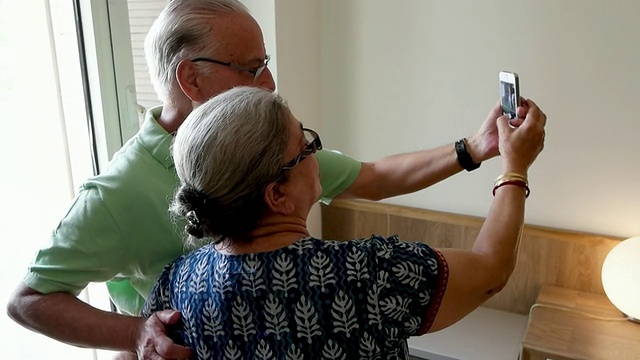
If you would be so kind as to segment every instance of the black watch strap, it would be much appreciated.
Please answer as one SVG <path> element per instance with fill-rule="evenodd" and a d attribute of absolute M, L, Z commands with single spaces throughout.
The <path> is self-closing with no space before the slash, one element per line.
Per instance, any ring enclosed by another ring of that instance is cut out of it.
<path fill-rule="evenodd" d="M 455 142 L 455 149 L 457 156 L 457 160 L 459 163 L 465 170 L 470 171 L 474 170 L 480 167 L 481 163 L 475 163 L 467 150 L 466 145 L 466 139 L 464 138 Z"/>

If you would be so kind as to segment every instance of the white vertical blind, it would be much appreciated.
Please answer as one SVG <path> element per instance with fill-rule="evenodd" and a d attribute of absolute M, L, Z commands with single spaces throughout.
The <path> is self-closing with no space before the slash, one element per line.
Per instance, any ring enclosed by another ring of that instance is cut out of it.
<path fill-rule="evenodd" d="M 144 40 L 153 22 L 158 16 L 166 4 L 167 0 L 129 0 L 128 5 L 130 29 L 134 71 L 136 87 L 136 94 L 138 103 L 147 109 L 160 104 L 157 96 L 151 83 L 145 58 L 144 51 Z"/>

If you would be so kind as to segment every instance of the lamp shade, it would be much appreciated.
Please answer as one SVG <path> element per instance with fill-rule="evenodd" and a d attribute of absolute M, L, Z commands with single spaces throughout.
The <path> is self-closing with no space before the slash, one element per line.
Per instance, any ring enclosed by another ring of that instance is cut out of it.
<path fill-rule="evenodd" d="M 625 240 L 616 245 L 609 253 L 605 259 L 602 269 L 602 282 L 606 295 L 613 304 L 617 308 L 632 320 L 637 321 L 640 319 L 640 236 L 636 236 Z"/>

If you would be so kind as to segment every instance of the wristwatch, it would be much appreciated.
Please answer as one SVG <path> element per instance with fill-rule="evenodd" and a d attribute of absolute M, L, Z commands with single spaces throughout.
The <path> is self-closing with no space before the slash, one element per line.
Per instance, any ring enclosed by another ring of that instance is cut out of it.
<path fill-rule="evenodd" d="M 475 163 L 467 150 L 466 145 L 466 139 L 464 138 L 455 142 L 455 149 L 457 156 L 457 160 L 462 167 L 469 172 L 474 170 L 480 167 L 481 163 Z"/>

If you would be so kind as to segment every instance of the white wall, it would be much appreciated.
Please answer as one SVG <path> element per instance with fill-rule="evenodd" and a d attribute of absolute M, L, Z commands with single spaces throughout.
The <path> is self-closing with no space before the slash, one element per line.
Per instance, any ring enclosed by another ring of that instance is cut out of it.
<path fill-rule="evenodd" d="M 308 127 L 321 131 L 321 59 L 320 55 L 321 51 L 320 43 L 321 35 L 321 2 L 317 0 L 241 0 L 249 9 L 262 28 L 267 52 L 272 58 L 269 68 L 273 74 L 277 84 L 277 90 L 288 102 L 289 106 L 296 117 Z M 319 204 L 312 209 L 307 224 L 311 235 L 321 236 L 321 225 Z"/>
<path fill-rule="evenodd" d="M 490 108 L 498 99 L 497 73 L 501 68 L 519 72 L 522 96 L 533 98 L 548 115 L 545 150 L 530 171 L 531 195 L 527 202 L 526 223 L 621 236 L 640 234 L 640 161 L 638 157 L 640 124 L 637 108 L 640 84 L 640 1 L 620 0 L 499 0 L 489 1 L 467 0 L 406 0 L 393 2 L 381 0 L 324 0 L 322 6 L 323 142 L 361 160 L 372 160 L 388 154 L 411 151 L 452 142 L 475 132 Z M 499 160 L 492 160 L 472 173 L 463 173 L 419 193 L 386 200 L 391 203 L 482 216 L 487 212 L 491 199 L 490 188 L 501 167 Z"/>
<path fill-rule="evenodd" d="M 303 2 L 292 0 L 245 0 L 263 26 L 268 52 L 279 55 L 273 68 L 277 73 L 278 90 L 288 99 L 295 114 L 304 122 L 319 129 L 326 145 L 365 161 L 396 153 L 413 151 L 449 143 L 474 133 L 498 98 L 497 74 L 502 68 L 520 73 L 522 94 L 535 100 L 548 115 L 546 146 L 530 173 L 532 194 L 527 203 L 526 223 L 625 237 L 640 234 L 640 162 L 637 158 L 640 121 L 632 108 L 640 91 L 640 2 L 629 0 L 496 0 L 492 1 L 462 0 L 406 0 L 391 2 L 384 0 L 311 0 Z M 386 200 L 391 203 L 479 216 L 484 216 L 491 202 L 490 188 L 501 168 L 499 159 L 493 159 L 472 173 L 464 172 L 421 192 Z M 260 8 L 269 10 L 265 19 Z"/>

